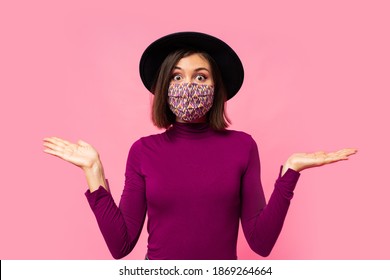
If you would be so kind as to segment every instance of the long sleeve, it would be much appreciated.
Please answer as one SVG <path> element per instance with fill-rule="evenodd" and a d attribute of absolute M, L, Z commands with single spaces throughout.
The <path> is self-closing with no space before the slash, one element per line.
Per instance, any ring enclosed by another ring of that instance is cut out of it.
<path fill-rule="evenodd" d="M 268 204 L 266 204 L 260 178 L 260 163 L 257 145 L 253 140 L 246 171 L 242 178 L 241 193 L 242 204 L 241 207 L 241 221 L 244 234 L 249 245 L 253 251 L 260 255 L 265 257 L 269 255 L 282 229 L 285 218 L 292 198 L 295 187 L 300 175 L 300 173 L 290 169 L 281 177 L 279 172 L 279 176 L 275 183 L 274 190 L 269 200 Z"/>
<path fill-rule="evenodd" d="M 147 256 L 152 260 L 195 259 L 237 259 L 237 242 L 240 218 L 245 236 L 251 248 L 260 255 L 268 256 L 280 233 L 299 174 L 291 169 L 276 181 L 275 188 L 267 206 L 260 180 L 260 162 L 256 143 L 250 135 L 239 131 L 215 131 L 206 123 L 176 123 L 164 133 L 143 137 L 134 143 L 130 149 L 127 161 L 125 176 L 125 184 L 118 208 L 111 195 L 102 187 L 92 193 L 85 192 L 103 236 L 113 257 L 119 259 L 130 253 L 137 242 L 148 212 L 148 235 Z"/>
<path fill-rule="evenodd" d="M 125 184 L 121 199 L 118 207 L 115 203 L 111 194 L 105 190 L 101 185 L 98 190 L 91 193 L 88 189 L 85 194 L 98 223 L 100 230 L 111 253 L 114 259 L 119 259 L 124 257 L 132 251 L 138 240 L 145 220 L 146 211 L 145 184 L 141 171 L 141 154 L 139 151 L 139 145 L 141 145 L 141 141 L 136 141 L 130 149 L 128 156 L 125 175 Z"/>

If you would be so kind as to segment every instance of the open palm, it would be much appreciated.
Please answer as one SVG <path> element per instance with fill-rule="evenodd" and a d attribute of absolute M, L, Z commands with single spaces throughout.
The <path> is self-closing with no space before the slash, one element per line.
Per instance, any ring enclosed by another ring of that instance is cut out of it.
<path fill-rule="evenodd" d="M 49 137 L 44 139 L 44 144 L 43 144 L 46 148 L 43 152 L 56 156 L 77 166 L 83 169 L 90 168 L 94 165 L 93 164 L 99 160 L 99 155 L 95 148 L 89 144 L 81 140 L 78 141 L 77 144 L 69 142 L 63 139 L 56 137 Z"/>
<path fill-rule="evenodd" d="M 332 152 L 327 153 L 322 151 L 313 153 L 296 153 L 291 156 L 288 161 L 295 169 L 300 171 L 309 168 L 316 167 L 344 160 L 347 160 L 349 156 L 355 154 L 358 150 L 349 148 L 347 149 L 343 149 L 338 151 Z"/>

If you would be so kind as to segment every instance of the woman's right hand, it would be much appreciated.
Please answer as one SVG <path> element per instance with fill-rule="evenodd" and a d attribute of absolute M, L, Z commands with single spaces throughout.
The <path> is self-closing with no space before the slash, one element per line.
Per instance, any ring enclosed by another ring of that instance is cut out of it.
<path fill-rule="evenodd" d="M 77 144 L 69 142 L 63 139 L 56 137 L 49 137 L 43 139 L 44 141 L 43 145 L 45 146 L 44 152 L 56 156 L 77 166 L 81 168 L 85 171 L 92 168 L 92 167 L 100 162 L 99 155 L 95 148 L 89 144 L 81 140 L 78 141 Z"/>

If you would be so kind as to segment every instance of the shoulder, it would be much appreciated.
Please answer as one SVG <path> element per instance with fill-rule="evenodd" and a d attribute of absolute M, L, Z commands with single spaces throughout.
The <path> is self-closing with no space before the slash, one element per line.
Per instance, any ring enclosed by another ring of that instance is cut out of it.
<path fill-rule="evenodd" d="M 256 145 L 256 143 L 253 137 L 249 134 L 245 132 L 236 130 L 226 130 L 222 133 L 225 135 L 233 141 L 238 142 L 243 145 L 250 145 L 248 146 Z"/>
<path fill-rule="evenodd" d="M 259 152 L 257 144 L 251 134 L 242 131 L 232 130 L 227 130 L 226 133 L 229 144 L 229 149 L 231 156 L 239 162 L 246 168 L 250 162 L 254 159 L 259 158 Z"/>
<path fill-rule="evenodd" d="M 141 150 L 148 146 L 155 145 L 159 143 L 161 143 L 166 136 L 166 131 L 163 131 L 165 132 L 153 134 L 145 136 L 143 136 L 138 139 L 132 144 L 130 149 L 133 150 Z"/>
<path fill-rule="evenodd" d="M 222 148 L 223 147 L 226 151 L 227 147 L 234 157 L 249 157 L 253 154 L 258 154 L 258 147 L 256 142 L 251 134 L 241 131 L 228 129 L 221 133 L 221 139 L 220 143 Z"/>

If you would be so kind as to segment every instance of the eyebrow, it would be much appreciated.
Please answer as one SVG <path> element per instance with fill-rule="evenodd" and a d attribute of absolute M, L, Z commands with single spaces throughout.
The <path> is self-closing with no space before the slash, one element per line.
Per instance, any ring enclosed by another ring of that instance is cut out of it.
<path fill-rule="evenodd" d="M 200 67 L 198 68 L 197 68 L 193 71 L 199 71 L 204 70 L 208 72 L 210 72 L 210 70 L 204 67 Z M 175 66 L 174 69 L 182 70 L 183 69 L 177 66 Z"/>

